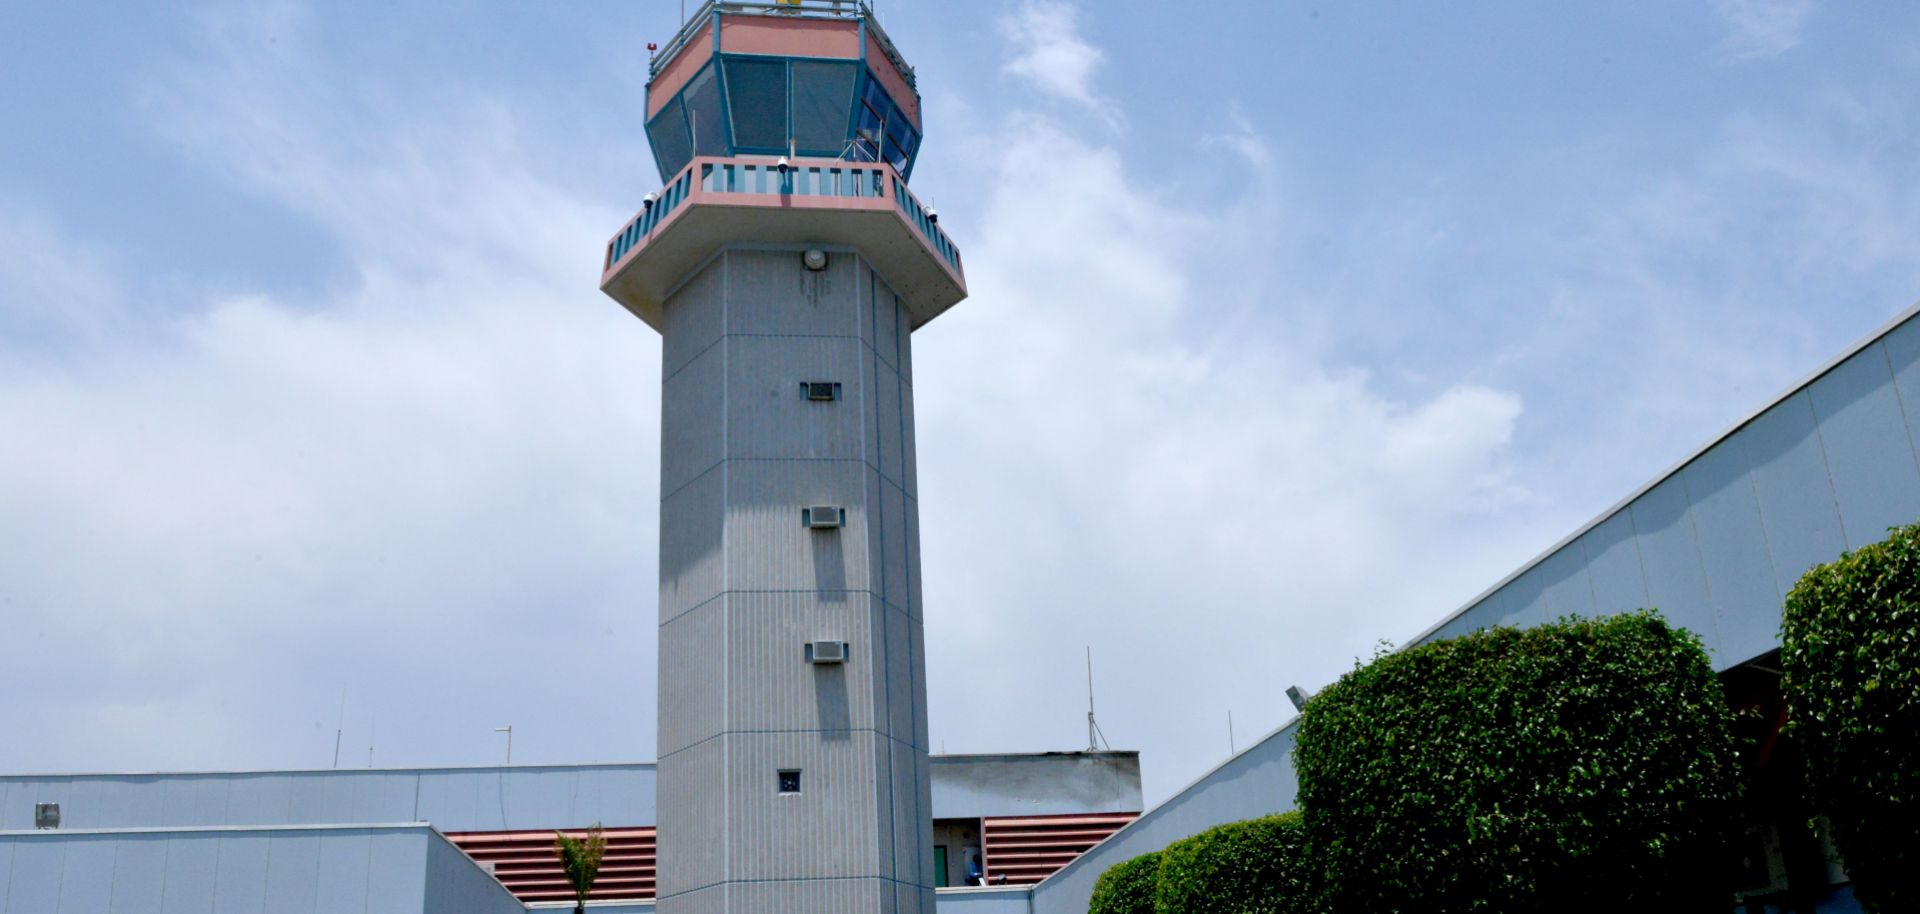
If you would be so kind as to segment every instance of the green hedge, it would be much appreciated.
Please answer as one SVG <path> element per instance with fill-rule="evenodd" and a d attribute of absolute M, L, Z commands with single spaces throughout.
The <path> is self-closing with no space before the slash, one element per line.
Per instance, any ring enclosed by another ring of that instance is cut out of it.
<path fill-rule="evenodd" d="M 1161 853 L 1153 852 L 1124 861 L 1109 868 L 1097 878 L 1090 901 L 1089 914 L 1154 914 L 1154 895 L 1156 879 L 1161 863 Z"/>
<path fill-rule="evenodd" d="M 1307 838 L 1325 869 L 1329 908 L 1336 912 L 1528 912 L 1554 910 L 1726 910 L 1731 901 L 1726 879 L 1737 789 L 1730 712 L 1699 640 L 1647 611 L 1599 620 L 1565 621 L 1525 630 L 1498 628 L 1377 657 L 1317 695 L 1303 713 L 1295 754 Z"/>
<path fill-rule="evenodd" d="M 1321 910 L 1313 891 L 1315 882 L 1299 813 L 1288 813 L 1219 826 L 1168 846 L 1161 854 L 1154 909 L 1162 914 L 1316 914 Z"/>
<path fill-rule="evenodd" d="M 1895 530 L 1890 538 L 1808 571 L 1787 597 L 1782 630 L 1783 686 L 1789 706 L 1788 731 L 1804 753 L 1814 804 L 1832 823 L 1833 837 L 1862 904 L 1868 911 L 1905 912 L 1920 908 L 1920 758 L 1910 747 L 1920 729 L 1920 525 Z"/>

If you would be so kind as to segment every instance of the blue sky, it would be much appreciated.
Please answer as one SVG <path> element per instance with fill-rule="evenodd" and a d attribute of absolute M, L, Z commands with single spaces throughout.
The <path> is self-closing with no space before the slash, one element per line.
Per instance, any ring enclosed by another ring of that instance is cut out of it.
<path fill-rule="evenodd" d="M 1229 708 L 1242 746 L 1286 719 L 1285 686 L 1321 687 L 1380 641 L 1403 642 L 1920 297 L 1920 10 L 1906 4 L 1738 0 L 1537 4 L 1103 4 L 881 0 L 881 20 L 920 73 L 928 135 L 914 184 L 966 252 L 972 299 L 915 335 L 933 741 L 951 752 L 1071 749 L 1084 740 L 1084 646 L 1093 647 L 1103 728 L 1116 746 L 1143 749 L 1149 799 L 1158 799 L 1226 756 Z M 499 759 L 498 726 L 515 725 L 517 761 L 626 760 L 653 756 L 659 340 L 595 289 L 600 247 L 654 183 L 640 119 L 646 43 L 672 34 L 678 2 L 10 4 L 0 14 L 0 610 L 0 733 L 0 771 L 328 765 L 343 691 L 349 763 L 465 764 Z"/>

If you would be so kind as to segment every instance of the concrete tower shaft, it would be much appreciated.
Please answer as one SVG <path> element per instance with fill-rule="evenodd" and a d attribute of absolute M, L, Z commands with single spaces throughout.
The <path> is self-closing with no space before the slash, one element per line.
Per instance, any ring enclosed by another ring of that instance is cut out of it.
<path fill-rule="evenodd" d="M 905 184 L 921 134 L 910 72 L 860 3 L 806 0 L 799 3 L 708 3 L 654 63 L 648 130 L 666 183 L 606 248 L 601 288 L 663 334 L 658 903 L 661 913 L 932 914 L 934 880 L 912 399 L 911 332 L 966 296 L 959 252 Z"/>

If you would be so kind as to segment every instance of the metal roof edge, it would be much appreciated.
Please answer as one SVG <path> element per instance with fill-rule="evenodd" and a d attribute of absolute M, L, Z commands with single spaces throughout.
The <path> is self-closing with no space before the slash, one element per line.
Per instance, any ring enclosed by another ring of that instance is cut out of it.
<path fill-rule="evenodd" d="M 1670 478 L 1768 411 L 1799 393 L 1847 360 L 1881 339 L 1920 313 L 1920 301 L 1917 301 L 1795 383 L 1727 427 L 1721 432 L 1578 528 L 1526 562 L 1411 639 L 1398 645 L 1397 651 L 1419 644 L 1445 626 L 1459 618 L 1489 597 L 1616 514 L 1656 486 Z"/>
<path fill-rule="evenodd" d="M 1145 824 L 1156 817 L 1164 810 L 1243 756 L 1251 753 L 1285 732 L 1297 726 L 1301 716 L 1297 714 L 1251 743 L 1247 749 L 1233 753 L 1159 802 L 1141 812 L 1137 817 L 1112 833 L 1039 882 L 1031 884 L 1028 888 L 1036 890 L 1062 874 L 1076 868 L 1096 849 L 1134 828 Z"/>
<path fill-rule="evenodd" d="M 428 822 L 409 822 L 405 823 L 384 823 L 218 826 L 160 826 L 81 828 L 27 829 L 0 830 L 0 837 L 15 837 L 38 836 L 43 837 L 76 836 L 228 833 L 261 832 L 372 830 L 419 830 L 426 833 L 439 834 Z"/>
<path fill-rule="evenodd" d="M 0 773 L 0 781 L 51 778 L 141 778 L 332 774 L 340 775 L 417 774 L 444 772 L 464 772 L 473 773 L 495 771 L 502 773 L 563 769 L 656 769 L 657 761 L 639 762 L 548 763 L 542 764 L 507 765 L 427 766 L 361 768 L 316 768 L 154 771 L 97 771 Z"/>

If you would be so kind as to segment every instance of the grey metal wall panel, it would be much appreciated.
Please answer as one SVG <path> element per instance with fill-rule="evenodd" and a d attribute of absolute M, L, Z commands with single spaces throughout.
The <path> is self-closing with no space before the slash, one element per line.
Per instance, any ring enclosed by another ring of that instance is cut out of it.
<path fill-rule="evenodd" d="M 665 303 L 663 311 L 664 326 L 662 356 L 663 380 L 671 377 L 717 342 L 722 334 L 722 291 L 725 280 L 721 259 L 716 259 L 685 283 L 678 294 Z"/>
<path fill-rule="evenodd" d="M 729 836 L 726 878 L 733 881 L 870 876 L 878 875 L 876 820 L 872 816 L 876 795 L 886 788 L 876 769 L 876 735 L 865 730 L 819 736 L 812 733 L 730 733 L 722 739 L 730 758 L 725 770 L 729 796 L 725 821 Z M 797 768 L 802 774 L 802 790 L 795 795 L 777 792 L 777 771 Z"/>
<path fill-rule="evenodd" d="M 374 832 L 370 837 L 371 843 L 366 875 L 367 897 L 366 914 L 413 914 L 425 910 L 426 859 L 431 845 L 444 843 L 443 839 L 429 835 L 421 830 Z"/>
<path fill-rule="evenodd" d="M 816 274 L 797 268 L 802 252 L 779 250 L 732 250 L 727 253 L 726 325 L 727 333 L 781 335 L 860 336 L 856 314 L 851 304 L 859 258 L 851 253 L 830 251 L 828 268 Z"/>
<path fill-rule="evenodd" d="M 726 597 L 719 597 L 672 619 L 660 627 L 659 701 L 657 748 L 662 759 L 724 729 L 725 693 L 721 683 L 726 671 Z"/>
<path fill-rule="evenodd" d="M 503 772 L 500 789 L 505 792 L 504 801 L 506 827 L 511 830 L 529 830 L 545 827 L 545 823 L 556 821 L 562 817 L 555 813 L 568 809 L 570 804 L 572 771 L 565 769 L 541 769 L 513 769 Z"/>
<path fill-rule="evenodd" d="M 1621 510 L 1614 513 L 1588 531 L 1581 539 L 1590 583 L 1593 588 L 1596 612 L 1604 614 L 1624 612 L 1650 606 L 1630 511 Z"/>
<path fill-rule="evenodd" d="M 1799 391 L 1761 414 L 1736 436 L 1748 460 L 1777 588 L 1783 595 L 1812 566 L 1832 559 L 1847 548 L 1810 401 L 1805 393 Z"/>
<path fill-rule="evenodd" d="M 706 828 L 707 823 L 727 821 L 723 793 L 713 785 L 712 772 L 721 771 L 725 763 L 723 738 L 713 738 L 661 759 L 659 768 L 658 867 L 658 893 L 664 898 L 720 882 L 724 877 L 724 834 L 718 829 Z"/>
<path fill-rule="evenodd" d="M 1295 723 L 1289 723 L 1127 826 L 1035 887 L 1031 900 L 1034 914 L 1084 914 L 1097 876 L 1112 865 L 1143 853 L 1161 849 L 1170 843 L 1216 825 L 1294 808 L 1296 780 L 1291 760 Z"/>
<path fill-rule="evenodd" d="M 1908 321 L 1899 325 L 1883 336 L 1881 343 L 1893 374 L 1895 390 L 1903 409 L 1903 414 L 1908 417 L 1907 428 L 1910 446 L 1920 454 L 1920 427 L 1916 427 L 1916 420 L 1920 420 L 1920 323 Z"/>
<path fill-rule="evenodd" d="M 321 834 L 318 857 L 319 877 L 316 892 L 316 909 L 321 912 L 364 912 L 368 902 L 368 871 L 372 848 L 372 837 L 363 831 Z"/>
<path fill-rule="evenodd" d="M 167 840 L 165 874 L 157 910 L 162 914 L 205 914 L 213 909 L 215 899 L 219 844 L 204 834 L 190 837 L 174 837 Z M 359 908 L 323 908 L 329 911 L 353 911 Z"/>
<path fill-rule="evenodd" d="M 1681 472 L 1689 500 L 1719 640 L 1712 645 L 1720 664 L 1739 662 L 1772 649 L 1780 616 L 1781 599 L 1763 531 L 1756 492 L 1751 480 L 1744 449 L 1735 441 L 1705 452 Z"/>
<path fill-rule="evenodd" d="M 1857 353 L 1811 385 L 1808 390 L 1819 428 L 1849 546 L 1856 548 L 1885 538 L 1888 528 L 1920 521 L 1920 471 L 1916 467 L 1913 448 L 1884 349 L 1877 343 Z"/>
<path fill-rule="evenodd" d="M 600 822 L 609 826 L 651 826 L 657 821 L 655 794 L 656 772 L 653 764 L 631 764 L 618 766 L 585 766 L 580 771 L 581 791 L 577 796 L 570 827 Z"/>
<path fill-rule="evenodd" d="M 919 491 L 917 484 L 917 451 L 915 427 L 914 402 L 912 388 L 902 383 L 903 398 L 901 402 L 902 418 L 901 433 L 903 437 L 903 471 L 899 481 L 910 497 L 916 499 Z"/>
<path fill-rule="evenodd" d="M 291 824 L 288 815 L 291 793 L 291 781 L 286 775 L 239 775 L 234 778 L 228 789 L 227 819 L 220 824 L 274 825 Z"/>
<path fill-rule="evenodd" d="M 936 893 L 937 914 L 1028 914 L 1031 889 L 1022 888 L 976 888 L 941 890 Z"/>
<path fill-rule="evenodd" d="M 1506 598 L 1498 625 L 1518 627 L 1531 627 L 1548 621 L 1549 617 L 1545 601 L 1545 584 L 1540 568 L 1536 567 L 1525 572 L 1505 588 Z"/>
<path fill-rule="evenodd" d="M 737 883 L 729 885 L 725 910 L 734 914 L 844 914 L 848 912 L 892 910 L 885 900 L 891 898 L 891 884 L 875 878 L 829 879 L 767 883 Z"/>
<path fill-rule="evenodd" d="M 287 832 L 271 834 L 269 843 L 266 885 L 266 913 L 271 914 L 315 914 L 320 873 L 320 840 L 317 833 Z"/>
<path fill-rule="evenodd" d="M 660 553 L 660 618 L 665 621 L 719 594 L 722 588 L 723 495 L 726 479 L 724 472 L 714 472 L 702 476 L 665 498 L 661 506 Z"/>
<path fill-rule="evenodd" d="M 118 838 L 112 880 L 111 914 L 152 914 L 156 907 L 155 901 L 165 878 L 167 853 L 169 840 L 167 834 L 124 835 Z"/>
<path fill-rule="evenodd" d="M 287 818 L 290 823 L 329 823 L 326 806 L 327 777 L 312 773 L 297 773 L 289 775 L 289 798 Z"/>
<path fill-rule="evenodd" d="M 1107 753 L 1054 753 L 1035 755 L 936 756 L 931 759 L 931 798 L 933 818 L 974 818 L 992 816 L 1028 816 L 1141 811 L 1143 807 L 1139 757 L 1136 752 Z"/>
<path fill-rule="evenodd" d="M 108 914 L 111 908 L 112 882 L 117 846 L 109 836 L 76 836 L 61 842 L 65 849 L 58 914 Z"/>
<path fill-rule="evenodd" d="M 859 340 L 852 337 L 785 338 L 735 335 L 726 342 L 727 431 L 726 454 L 737 459 L 864 459 L 862 444 L 864 412 L 861 405 L 861 364 L 867 353 Z M 841 400 L 811 402 L 800 389 L 804 381 L 829 381 L 841 384 Z M 715 414 L 719 413 L 718 388 L 715 384 Z"/>
<path fill-rule="evenodd" d="M 881 593 L 889 604 L 903 610 L 910 608 L 906 592 L 909 580 L 907 540 L 908 536 L 908 504 L 904 491 L 891 481 L 881 480 L 878 486 L 879 504 L 885 526 L 878 532 L 884 564 Z"/>
<path fill-rule="evenodd" d="M 866 330 L 871 346 L 888 370 L 898 373 L 898 337 L 902 324 L 897 296 L 872 269 L 863 269 L 862 274 L 868 283 L 863 296 L 868 304 L 862 316 L 872 323 Z"/>
<path fill-rule="evenodd" d="M 1541 564 L 1541 577 L 1544 587 L 1543 598 L 1546 617 L 1553 620 L 1567 615 L 1589 617 L 1596 612 L 1596 603 L 1583 542 L 1575 541 Z"/>
<path fill-rule="evenodd" d="M 220 864 L 215 887 L 215 903 L 211 914 L 256 914 L 266 909 L 271 838 L 253 833 L 236 833 L 220 836 L 216 839 Z"/>
<path fill-rule="evenodd" d="M 905 474 L 904 463 L 903 409 L 901 403 L 903 389 L 897 374 L 888 365 L 876 365 L 876 384 L 874 392 L 874 421 L 877 429 L 878 467 L 880 474 L 898 486 L 904 487 Z"/>
<path fill-rule="evenodd" d="M 910 741 L 916 728 L 916 712 L 913 701 L 913 642 L 912 631 L 916 622 L 902 611 L 889 606 L 882 615 L 887 646 L 887 662 L 882 666 L 886 692 L 884 698 L 887 715 L 884 719 L 885 732 L 893 737 Z"/>
<path fill-rule="evenodd" d="M 57 909 L 64 864 L 64 850 L 59 844 L 50 841 L 22 842 L 14 850 L 12 863 L 13 875 L 6 903 L 7 914 L 39 914 Z"/>
<path fill-rule="evenodd" d="M 800 590 L 843 591 L 869 588 L 867 557 L 862 547 L 867 540 L 871 506 L 864 504 L 864 464 L 838 461 L 751 461 L 729 464 L 725 510 L 726 586 L 734 590 Z M 846 509 L 846 526 L 831 530 L 810 530 L 801 524 L 800 508 L 809 505 L 839 505 Z"/>
<path fill-rule="evenodd" d="M 442 839 L 430 836 L 426 854 L 426 891 L 422 908 L 423 914 L 524 914 L 526 908 L 493 878 L 475 866 L 457 849 Z"/>
<path fill-rule="evenodd" d="M 475 778 L 465 772 L 449 772 L 442 776 L 420 778 L 416 803 L 416 820 L 430 822 L 443 831 L 460 831 L 477 830 L 471 827 L 477 818 L 478 792 Z"/>
<path fill-rule="evenodd" d="M 198 778 L 191 776 L 164 780 L 161 785 L 162 797 L 162 815 L 158 825 L 169 827 L 183 827 L 207 824 L 195 821 L 193 814 L 198 788 Z"/>
<path fill-rule="evenodd" d="M 728 595 L 724 639 L 714 632 L 713 643 L 725 645 L 730 696 L 724 720 L 731 729 L 749 731 L 810 729 L 833 730 L 872 729 L 876 724 L 872 692 L 857 686 L 873 680 L 872 667 L 884 661 L 873 597 L 863 592 L 842 593 L 739 593 Z M 805 662 L 805 644 L 815 640 L 840 640 L 850 644 L 848 660 L 843 664 L 815 665 Z"/>
<path fill-rule="evenodd" d="M 669 497 L 701 474 L 713 472 L 725 453 L 726 398 L 724 394 L 729 362 L 727 349 L 716 344 L 664 383 L 662 397 L 661 492 L 663 497 Z"/>
<path fill-rule="evenodd" d="M 1709 600 L 1704 569 L 1683 482 L 1677 474 L 1658 484 L 1630 505 L 1634 524 L 1639 535 L 1641 559 L 1651 602 L 1672 623 L 1697 633 L 1711 646 L 1719 641 L 1716 619 Z"/>

